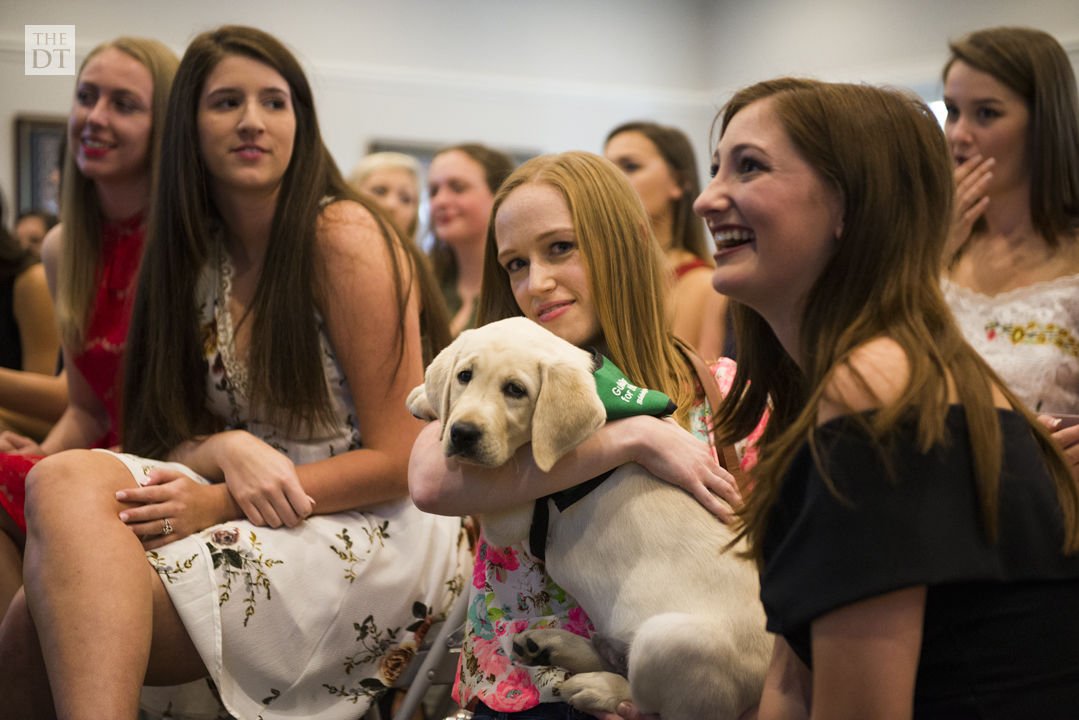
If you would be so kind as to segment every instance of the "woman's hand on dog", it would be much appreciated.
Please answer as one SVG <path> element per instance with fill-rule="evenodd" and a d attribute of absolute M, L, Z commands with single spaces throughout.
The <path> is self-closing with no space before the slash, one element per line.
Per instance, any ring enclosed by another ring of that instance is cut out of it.
<path fill-rule="evenodd" d="M 708 444 L 698 439 L 670 418 L 660 420 L 645 415 L 617 421 L 633 438 L 633 461 L 645 468 L 655 476 L 688 492 L 705 508 L 724 523 L 733 522 L 735 509 L 741 507 L 742 499 L 734 478 L 720 466 Z"/>

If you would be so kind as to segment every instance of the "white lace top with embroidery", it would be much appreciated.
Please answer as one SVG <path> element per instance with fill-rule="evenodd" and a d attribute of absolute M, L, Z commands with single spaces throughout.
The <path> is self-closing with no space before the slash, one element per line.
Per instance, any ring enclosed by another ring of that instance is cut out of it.
<path fill-rule="evenodd" d="M 1020 398 L 1032 408 L 1044 413 L 1079 413 L 1079 273 L 1041 282 L 992 296 L 984 295 L 944 279 L 942 283 L 944 294 L 966 338 Z"/>

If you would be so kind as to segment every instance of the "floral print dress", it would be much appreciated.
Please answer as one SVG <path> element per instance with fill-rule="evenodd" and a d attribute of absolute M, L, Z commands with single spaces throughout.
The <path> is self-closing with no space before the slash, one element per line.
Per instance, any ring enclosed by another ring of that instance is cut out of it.
<path fill-rule="evenodd" d="M 942 283 L 944 294 L 966 339 L 1024 402 L 1031 408 L 1044 413 L 1079 413 L 1079 273 L 1036 283 L 992 296 L 987 296 L 944 279 Z"/>
<path fill-rule="evenodd" d="M 460 519 L 423 514 L 406 498 L 366 510 L 311 516 L 298 528 L 269 529 L 242 520 L 227 522 L 146 554 L 159 574 L 229 713 L 243 719 L 315 717 L 331 720 L 361 717 L 370 703 L 395 681 L 411 659 L 432 621 L 445 613 L 463 588 L 471 559 Z M 245 428 L 288 456 L 297 465 L 330 457 L 363 446 L 350 391 L 324 331 L 321 336 L 323 366 L 339 420 L 333 431 L 317 437 L 291 438 L 249 413 L 245 393 L 246 370 L 233 354 L 232 323 L 227 309 L 232 270 L 223 256 L 203 274 L 199 296 L 208 370 L 207 387 L 212 411 L 230 428 Z M 153 467 L 170 466 L 207 483 L 185 466 L 118 454 L 140 483 Z"/>
<path fill-rule="evenodd" d="M 464 707 L 477 699 L 492 709 L 501 712 L 517 712 L 530 709 L 541 703 L 562 702 L 552 691 L 568 674 L 555 667 L 517 665 L 511 660 L 513 636 L 526 630 L 540 628 L 563 629 L 588 638 L 595 631 L 584 610 L 547 575 L 543 563 L 530 554 L 526 543 L 504 548 L 492 546 L 481 536 L 473 569 L 465 634 L 454 692 L 454 699 Z M 713 446 L 708 403 L 703 399 L 693 408 L 690 431 Z M 723 357 L 711 367 L 721 391 L 725 395 L 732 384 L 736 368 L 734 361 Z M 744 470 L 756 464 L 757 451 L 756 444 L 763 430 L 764 421 L 738 448 Z"/>

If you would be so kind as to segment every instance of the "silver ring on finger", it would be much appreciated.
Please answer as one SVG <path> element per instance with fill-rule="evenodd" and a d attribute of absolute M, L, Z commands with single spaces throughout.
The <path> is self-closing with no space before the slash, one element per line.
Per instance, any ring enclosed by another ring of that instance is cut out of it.
<path fill-rule="evenodd" d="M 171 521 L 168 517 L 162 520 L 162 529 L 161 536 L 167 536 L 173 533 L 174 531 Z"/>

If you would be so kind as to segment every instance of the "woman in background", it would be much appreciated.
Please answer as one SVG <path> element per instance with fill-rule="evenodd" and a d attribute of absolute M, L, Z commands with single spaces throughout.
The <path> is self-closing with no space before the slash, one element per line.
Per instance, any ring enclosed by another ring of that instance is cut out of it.
<path fill-rule="evenodd" d="M 513 162 L 508 155 L 480 144 L 469 143 L 443 148 L 433 158 L 428 173 L 428 186 L 430 202 L 430 225 L 434 240 L 430 255 L 435 276 L 442 291 L 449 312 L 451 333 L 455 336 L 463 330 L 474 325 L 483 269 L 484 245 L 494 194 L 513 169 Z"/>
<path fill-rule="evenodd" d="M 14 371 L 0 372 L 0 405 L 40 417 L 60 417 L 42 442 L 15 432 L 0 433 L 0 495 L 0 543 L 6 550 L 0 564 L 0 594 L 9 598 L 22 582 L 17 553 L 7 551 L 22 545 L 25 529 L 24 506 L 26 473 L 40 457 L 73 448 L 113 447 L 119 444 L 121 373 L 137 269 L 141 258 L 167 100 L 178 62 L 174 53 L 157 40 L 122 37 L 95 47 L 85 58 L 78 74 L 70 117 L 63 182 L 62 223 L 51 230 L 43 245 L 43 265 L 53 292 L 65 368 L 60 376 Z"/>
<path fill-rule="evenodd" d="M 956 169 L 956 216 L 946 258 L 943 286 L 945 295 L 967 338 L 1028 407 L 1042 414 L 1075 467 L 1079 468 L 1079 427 L 1063 427 L 1057 415 L 1079 413 L 1079 105 L 1075 75 L 1066 52 L 1048 33 L 1026 28 L 1003 27 L 976 31 L 950 44 L 951 54 L 943 72 L 947 118 L 944 127 Z"/>
<path fill-rule="evenodd" d="M 691 143 L 679 129 L 650 122 L 629 122 L 617 127 L 608 134 L 604 154 L 625 173 L 641 199 L 671 274 L 668 306 L 673 333 L 696 349 L 705 359 L 714 360 L 724 353 L 724 340 L 727 324 L 726 301 L 711 288 L 712 259 L 703 224 L 693 213 L 693 202 L 700 192 L 698 169 Z"/>
<path fill-rule="evenodd" d="M 405 239 L 416 242 L 419 223 L 419 201 L 421 189 L 421 169 L 418 161 L 410 155 L 396 152 L 378 152 L 364 156 L 357 164 L 348 178 L 349 184 L 357 191 L 372 197 L 380 207 L 389 213 L 399 231 Z"/>
<path fill-rule="evenodd" d="M 18 391 L 20 377 L 23 372 L 36 374 L 46 381 L 55 375 L 58 361 L 59 342 L 52 302 L 43 265 L 39 261 L 39 247 L 30 248 L 7 231 L 3 221 L 3 208 L 0 204 L 0 393 L 6 390 L 12 397 L 0 398 L 0 430 L 13 430 L 40 441 L 60 414 L 47 413 L 44 417 L 26 413 Z M 7 401 L 23 408 L 23 412 L 7 407 Z M 0 599 L 0 611 L 5 606 Z M 41 219 L 28 216 L 27 220 Z"/>

